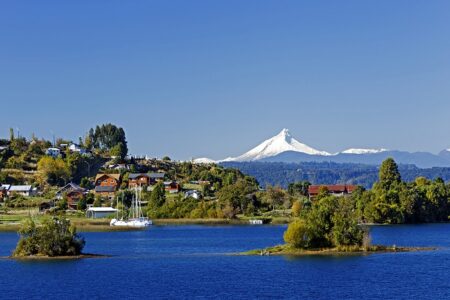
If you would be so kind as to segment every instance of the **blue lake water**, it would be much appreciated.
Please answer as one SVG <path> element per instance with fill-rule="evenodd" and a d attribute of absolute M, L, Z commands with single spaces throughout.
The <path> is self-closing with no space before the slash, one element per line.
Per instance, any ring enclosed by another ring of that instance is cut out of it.
<path fill-rule="evenodd" d="M 32 261 L 24 262 L 0 259 L 0 299 L 96 299 L 100 298 L 117 299 L 139 298 L 143 299 L 178 298 L 269 299 L 445 299 L 450 298 L 450 224 L 433 224 L 429 225 L 379 226 L 371 228 L 372 242 L 378 244 L 394 244 L 400 246 L 439 246 L 439 251 L 344 256 L 289 257 L 273 256 L 230 256 L 225 254 L 270 246 L 281 243 L 285 226 L 155 226 L 145 231 L 121 232 L 82 233 L 87 242 L 85 252 L 114 255 L 109 258 L 57 261 Z M 17 233 L 0 233 L 0 256 L 10 255 L 18 239 Z"/>

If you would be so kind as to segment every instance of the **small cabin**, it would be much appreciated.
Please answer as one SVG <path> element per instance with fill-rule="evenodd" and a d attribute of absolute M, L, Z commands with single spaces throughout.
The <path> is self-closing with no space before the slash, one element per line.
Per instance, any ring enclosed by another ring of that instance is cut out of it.
<path fill-rule="evenodd" d="M 95 218 L 93 219 L 100 218 L 105 218 L 110 216 L 116 213 L 118 210 L 114 208 L 110 207 L 89 207 L 86 211 L 86 217 L 91 218 Z"/>

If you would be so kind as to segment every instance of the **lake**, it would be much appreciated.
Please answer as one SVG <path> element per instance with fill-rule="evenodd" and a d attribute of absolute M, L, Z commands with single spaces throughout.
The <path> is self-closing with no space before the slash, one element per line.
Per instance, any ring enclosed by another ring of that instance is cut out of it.
<path fill-rule="evenodd" d="M 437 251 L 340 256 L 293 257 L 271 256 L 231 256 L 226 254 L 270 246 L 282 243 L 282 234 L 287 226 L 154 226 L 146 231 L 82 233 L 87 242 L 85 252 L 89 253 L 110 254 L 111 258 L 102 258 L 61 261 L 32 261 L 24 262 L 0 259 L 0 299 L 18 299 L 55 298 L 66 299 L 131 298 L 154 299 L 182 298 L 263 299 L 275 298 L 292 299 L 442 299 L 450 297 L 450 224 L 425 225 L 376 226 L 371 228 L 372 243 L 405 246 L 439 246 Z M 10 255 L 18 239 L 17 233 L 0 233 L 0 256 Z"/>

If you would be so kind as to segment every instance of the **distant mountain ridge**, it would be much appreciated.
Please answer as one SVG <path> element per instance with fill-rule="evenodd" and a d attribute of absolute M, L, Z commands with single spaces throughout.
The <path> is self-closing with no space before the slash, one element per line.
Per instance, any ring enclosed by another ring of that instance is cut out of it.
<path fill-rule="evenodd" d="M 323 162 L 346 163 L 351 163 L 371 165 L 380 165 L 382 161 L 391 156 L 397 163 L 402 164 L 415 165 L 420 168 L 445 167 L 450 167 L 450 149 L 443 150 L 438 154 L 434 154 L 427 152 L 411 152 L 395 150 L 390 150 L 382 148 L 378 149 L 352 148 L 333 154 L 322 150 L 318 150 L 303 143 L 295 139 L 291 134 L 288 129 L 283 129 L 280 133 L 273 137 L 264 141 L 256 147 L 237 157 L 232 157 L 216 162 L 248 162 L 252 161 L 269 162 L 299 163 L 302 162 Z M 204 158 L 193 161 L 199 163 L 214 162 L 211 160 Z"/>

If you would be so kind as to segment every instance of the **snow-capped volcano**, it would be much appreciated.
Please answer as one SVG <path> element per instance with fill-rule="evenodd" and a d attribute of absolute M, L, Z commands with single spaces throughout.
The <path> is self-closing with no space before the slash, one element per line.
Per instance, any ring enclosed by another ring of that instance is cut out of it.
<path fill-rule="evenodd" d="M 258 160 L 274 156 L 289 151 L 303 153 L 311 155 L 315 155 L 330 156 L 331 154 L 327 152 L 323 151 L 317 150 L 302 143 L 293 138 L 290 133 L 288 129 L 283 129 L 279 134 L 263 142 L 259 145 L 249 151 L 238 157 L 225 159 L 224 161 L 251 161 Z"/>
<path fill-rule="evenodd" d="M 379 149 L 374 149 L 356 148 L 350 148 L 339 153 L 348 154 L 372 154 L 384 152 L 388 151 L 388 150 L 383 148 Z"/>

